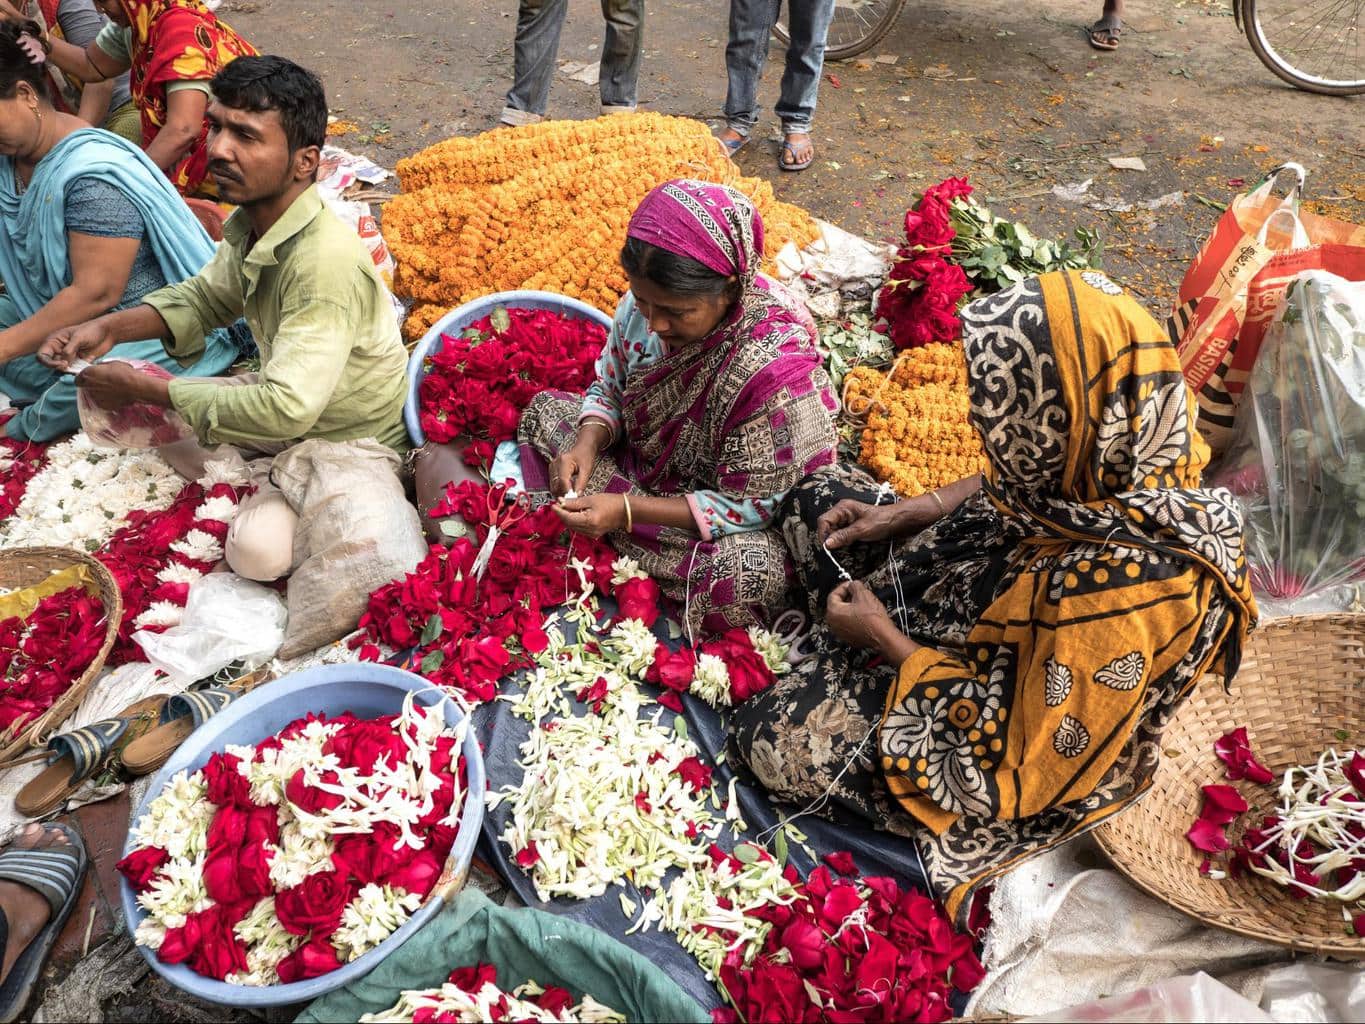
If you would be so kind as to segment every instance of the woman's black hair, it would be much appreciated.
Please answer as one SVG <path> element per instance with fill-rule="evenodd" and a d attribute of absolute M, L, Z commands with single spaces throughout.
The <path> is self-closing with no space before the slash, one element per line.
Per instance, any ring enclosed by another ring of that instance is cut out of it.
<path fill-rule="evenodd" d="M 41 38 L 42 28 L 32 20 L 2 19 L 0 23 L 0 99 L 13 99 L 20 82 L 28 82 L 43 100 L 49 99 L 44 64 L 33 64 L 27 52 L 19 45 L 19 37 L 25 33 L 36 39 Z"/>
<path fill-rule="evenodd" d="M 628 275 L 646 280 L 665 290 L 687 296 L 724 296 L 732 303 L 738 296 L 739 286 L 737 281 L 706 266 L 691 258 L 628 236 L 621 253 L 621 265 Z"/>

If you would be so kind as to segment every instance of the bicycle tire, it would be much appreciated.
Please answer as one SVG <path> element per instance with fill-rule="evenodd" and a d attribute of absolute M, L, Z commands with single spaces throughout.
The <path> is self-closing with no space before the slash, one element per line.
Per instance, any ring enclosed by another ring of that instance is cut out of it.
<path fill-rule="evenodd" d="M 1265 31 L 1257 15 L 1257 0 L 1238 0 L 1240 20 L 1246 37 L 1253 51 L 1261 62 L 1277 77 L 1298 89 L 1322 95 L 1345 96 L 1365 94 L 1365 80 L 1332 81 L 1302 72 L 1283 57 L 1266 36 Z"/>
<path fill-rule="evenodd" d="M 847 43 L 827 44 L 824 56 L 826 60 L 841 60 L 856 56 L 865 52 L 884 38 L 895 23 L 905 5 L 906 0 L 887 0 L 884 8 L 877 21 L 873 23 L 866 33 Z M 779 18 L 774 27 L 774 34 L 785 45 L 790 42 L 790 34 L 783 20 Z M 835 17 L 839 17 L 837 5 Z"/>

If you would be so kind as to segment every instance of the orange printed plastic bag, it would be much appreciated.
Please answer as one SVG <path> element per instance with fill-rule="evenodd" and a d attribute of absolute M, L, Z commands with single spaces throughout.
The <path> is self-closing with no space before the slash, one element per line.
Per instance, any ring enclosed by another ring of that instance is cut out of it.
<path fill-rule="evenodd" d="M 1232 201 L 1186 273 L 1167 327 L 1179 353 L 1186 381 L 1198 397 L 1200 430 L 1218 457 L 1230 442 L 1237 401 L 1244 390 L 1263 338 L 1291 280 L 1307 270 L 1324 270 L 1350 281 L 1365 281 L 1365 227 L 1298 212 L 1306 172 L 1291 162 L 1273 170 L 1249 192 Z M 1292 172 L 1298 180 L 1287 198 L 1282 200 L 1272 195 L 1272 187 L 1281 172 Z"/>

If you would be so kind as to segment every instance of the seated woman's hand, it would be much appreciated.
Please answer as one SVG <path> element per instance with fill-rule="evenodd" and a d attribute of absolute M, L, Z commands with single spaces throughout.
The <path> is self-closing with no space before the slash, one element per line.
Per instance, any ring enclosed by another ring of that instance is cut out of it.
<path fill-rule="evenodd" d="M 865 543 L 891 539 L 895 534 L 896 526 L 895 505 L 877 506 L 851 499 L 844 499 L 820 516 L 817 522 L 817 536 L 819 541 L 831 550 L 836 550 L 857 542 Z"/>
<path fill-rule="evenodd" d="M 585 490 L 597 461 L 598 451 L 594 438 L 588 436 L 579 439 L 569 451 L 558 455 L 549 465 L 549 490 L 554 497 L 560 498 L 569 493 L 580 494 Z"/>
<path fill-rule="evenodd" d="M 847 581 L 832 591 L 827 601 L 825 623 L 838 640 L 852 646 L 880 651 L 889 661 L 898 664 L 915 651 L 918 645 L 903 634 L 896 626 L 886 608 L 869 587 L 861 581 Z"/>
<path fill-rule="evenodd" d="M 625 504 L 621 494 L 600 494 L 591 496 L 564 500 L 553 506 L 560 519 L 573 531 L 594 538 L 598 538 L 612 531 L 624 529 L 626 525 Z"/>

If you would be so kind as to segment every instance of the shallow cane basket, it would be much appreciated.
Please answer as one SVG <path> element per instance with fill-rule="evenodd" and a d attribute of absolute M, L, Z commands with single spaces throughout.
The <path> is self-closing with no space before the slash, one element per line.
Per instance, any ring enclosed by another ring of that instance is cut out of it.
<path fill-rule="evenodd" d="M 1202 809 L 1202 784 L 1234 784 L 1251 808 L 1227 829 L 1235 846 L 1243 828 L 1258 823 L 1277 801 L 1278 778 L 1288 766 L 1314 763 L 1326 748 L 1365 750 L 1365 615 L 1338 613 L 1288 618 L 1267 623 L 1251 636 L 1229 693 L 1217 676 L 1205 676 L 1176 715 L 1161 739 L 1162 757 L 1149 794 L 1096 831 L 1097 840 L 1119 869 L 1144 891 L 1209 925 L 1254 939 L 1324 955 L 1365 958 L 1365 938 L 1353 936 L 1338 900 L 1294 899 L 1287 889 L 1252 873 L 1215 881 L 1198 873 L 1205 855 L 1191 848 L 1184 836 Z M 1228 781 L 1212 747 L 1217 738 L 1245 725 L 1253 754 L 1278 777 L 1270 786 Z"/>
<path fill-rule="evenodd" d="M 40 584 L 52 574 L 79 564 L 84 565 L 95 582 L 106 613 L 106 626 L 104 642 L 88 668 L 45 713 L 13 735 L 0 734 L 0 769 L 22 757 L 32 748 L 42 746 L 55 729 L 79 706 L 93 681 L 102 669 L 116 639 L 123 615 L 121 594 L 113 577 L 101 563 L 92 557 L 76 550 L 56 547 L 24 547 L 0 550 L 0 590 L 19 590 Z"/>

